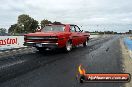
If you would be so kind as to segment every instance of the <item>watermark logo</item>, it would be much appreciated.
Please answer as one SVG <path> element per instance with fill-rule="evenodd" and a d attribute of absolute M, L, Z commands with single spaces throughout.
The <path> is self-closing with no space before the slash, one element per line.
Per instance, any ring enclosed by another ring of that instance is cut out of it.
<path fill-rule="evenodd" d="M 129 82 L 131 78 L 131 75 L 127 73 L 86 73 L 86 70 L 81 66 L 83 65 L 79 65 L 78 70 L 79 74 L 78 72 L 77 79 L 78 79 L 80 83 L 91 82 Z"/>

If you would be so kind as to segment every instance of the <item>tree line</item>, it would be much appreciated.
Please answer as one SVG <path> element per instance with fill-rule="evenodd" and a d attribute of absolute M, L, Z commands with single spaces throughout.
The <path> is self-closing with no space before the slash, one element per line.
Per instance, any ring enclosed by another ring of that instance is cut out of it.
<path fill-rule="evenodd" d="M 18 18 L 17 23 L 10 26 L 9 30 L 8 28 L 8 33 L 12 34 L 10 35 L 14 35 L 19 34 L 17 35 L 22 34 L 28 33 L 35 32 L 38 26 L 39 26 L 39 22 L 33 18 L 26 14 L 21 14 L 23 15 L 19 15 Z M 44 19 L 41 21 L 41 25 L 42 29 L 46 24 L 61 24 L 61 22 L 56 22 L 58 21 L 52 22 L 46 19 Z"/>

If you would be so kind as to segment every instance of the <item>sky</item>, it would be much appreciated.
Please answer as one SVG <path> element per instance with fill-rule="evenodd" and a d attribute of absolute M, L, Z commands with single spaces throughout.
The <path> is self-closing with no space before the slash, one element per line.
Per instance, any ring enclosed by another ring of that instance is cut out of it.
<path fill-rule="evenodd" d="M 130 25 L 132 22 L 132 0 L 0 0 L 0 27 L 6 28 L 8 29 L 12 24 L 17 23 L 17 17 L 21 14 L 27 14 L 29 15 L 40 22 L 41 20 L 46 19 L 53 21 L 59 21 L 63 23 L 77 24 L 78 25 L 88 27 L 88 25 L 102 24 L 119 25 Z M 115 31 L 125 31 L 125 27 L 124 29 L 119 29 Z M 126 30 L 128 30 L 127 28 Z"/>

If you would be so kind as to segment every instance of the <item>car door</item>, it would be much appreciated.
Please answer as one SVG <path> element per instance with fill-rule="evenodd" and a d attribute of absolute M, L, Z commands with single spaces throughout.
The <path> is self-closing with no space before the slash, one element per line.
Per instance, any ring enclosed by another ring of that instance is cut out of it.
<path fill-rule="evenodd" d="M 75 27 L 78 38 L 78 44 L 84 43 L 83 42 L 84 39 L 82 33 L 80 29 L 76 24 Z"/>
<path fill-rule="evenodd" d="M 70 28 L 70 32 L 72 33 L 71 37 L 72 35 L 72 44 L 75 46 L 79 44 L 79 35 L 77 31 L 76 33 L 76 30 L 75 25 L 71 25 Z"/>

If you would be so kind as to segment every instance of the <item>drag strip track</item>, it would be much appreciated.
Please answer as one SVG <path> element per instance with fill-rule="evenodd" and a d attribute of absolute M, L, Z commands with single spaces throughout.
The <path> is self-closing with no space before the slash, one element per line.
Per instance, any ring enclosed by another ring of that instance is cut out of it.
<path fill-rule="evenodd" d="M 0 58 L 0 82 L 7 86 L 6 82 L 5 82 L 6 80 L 8 84 L 8 79 L 10 84 L 11 77 L 12 78 L 16 78 L 23 75 L 28 72 L 33 72 L 34 70 L 39 68 L 39 69 L 45 66 L 51 65 L 52 67 L 52 64 L 58 65 L 59 63 L 57 62 L 62 62 L 69 60 L 68 64 L 71 65 L 71 63 L 75 64 L 76 65 L 85 60 L 80 59 L 82 58 L 80 57 L 84 57 L 88 55 L 94 51 L 102 47 L 109 42 L 111 42 L 116 40 L 120 37 L 118 36 L 107 36 L 105 37 L 96 39 L 98 40 L 93 40 L 89 41 L 88 45 L 89 46 L 85 48 L 81 46 L 78 47 L 73 49 L 70 53 L 66 53 L 59 51 L 61 50 L 50 51 L 52 52 L 47 52 L 42 54 L 37 52 L 34 52 L 26 54 L 17 55 L 8 57 Z M 63 70 L 64 73 L 69 72 L 69 69 L 68 71 Z M 109 49 L 107 48 L 107 46 L 105 50 Z M 48 70 L 45 70 L 45 74 L 46 72 Z M 75 62 L 73 61 L 76 60 Z"/>

